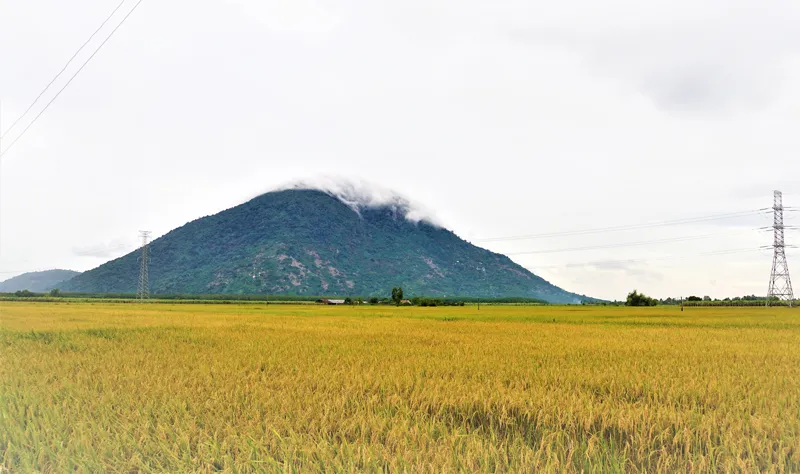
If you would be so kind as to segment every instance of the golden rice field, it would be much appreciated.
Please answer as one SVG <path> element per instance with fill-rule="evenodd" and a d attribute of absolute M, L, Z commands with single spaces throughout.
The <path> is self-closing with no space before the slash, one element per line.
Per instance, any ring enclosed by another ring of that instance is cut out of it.
<path fill-rule="evenodd" d="M 11 472 L 603 472 L 800 472 L 800 310 L 749 308 L 615 308 L 495 306 L 443 308 L 344 307 L 275 305 L 61 304 L 1 302 L 0 307 L 0 466 Z"/>

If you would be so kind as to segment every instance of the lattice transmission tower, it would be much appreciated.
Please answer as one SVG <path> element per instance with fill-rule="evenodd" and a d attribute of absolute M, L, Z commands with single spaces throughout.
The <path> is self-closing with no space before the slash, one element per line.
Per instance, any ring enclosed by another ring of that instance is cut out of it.
<path fill-rule="evenodd" d="M 149 243 L 150 231 L 140 231 L 140 237 L 142 240 L 141 254 L 139 259 L 140 261 L 140 270 L 137 294 L 138 299 L 149 299 L 149 276 L 148 272 L 149 266 Z"/>
<path fill-rule="evenodd" d="M 774 191 L 773 219 L 774 217 L 773 228 L 774 238 L 773 247 L 774 251 L 772 269 L 766 303 L 767 306 L 774 302 L 778 303 L 786 301 L 791 308 L 793 304 L 794 299 L 788 266 L 785 253 L 784 229 L 782 195 L 781 191 Z"/>

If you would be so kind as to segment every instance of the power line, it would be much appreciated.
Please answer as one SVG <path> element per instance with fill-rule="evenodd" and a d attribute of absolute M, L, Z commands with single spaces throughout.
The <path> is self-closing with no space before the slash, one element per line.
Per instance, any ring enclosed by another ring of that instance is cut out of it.
<path fill-rule="evenodd" d="M 759 214 L 769 210 L 768 208 L 753 210 L 707 216 L 641 224 L 635 224 L 598 228 L 537 234 L 479 239 L 475 240 L 477 242 L 493 242 L 521 240 L 567 236 L 572 235 L 580 235 L 631 230 L 676 225 L 696 223 L 709 221 L 742 217 Z"/>
<path fill-rule="evenodd" d="M 4 156 L 30 128 L 71 83 L 75 78 L 95 56 L 138 7 L 142 2 L 144 0 L 139 0 L 114 29 L 109 34 L 104 40 L 81 66 L 71 77 L 67 82 L 23 130 L 11 143 L 4 151 L 0 151 L 0 159 Z"/>
<path fill-rule="evenodd" d="M 756 229 L 750 229 L 734 231 L 722 232 L 700 235 L 679 237 L 620 243 L 602 245 L 555 249 L 529 251 L 506 253 L 507 256 L 521 255 L 555 253 L 573 251 L 594 250 L 647 245 L 663 243 L 679 242 L 695 240 L 713 237 L 721 235 L 738 234 L 747 233 L 756 230 L 765 230 L 768 228 L 758 228 Z"/>
<path fill-rule="evenodd" d="M 614 264 L 639 263 L 649 262 L 663 260 L 668 260 L 690 258 L 709 256 L 724 255 L 749 252 L 761 251 L 764 249 L 758 248 L 741 248 L 739 249 L 733 249 L 684 255 L 676 255 L 653 258 L 637 259 L 615 260 L 580 262 L 570 263 L 557 265 L 541 266 L 531 266 L 530 268 L 538 269 L 563 268 L 585 266 L 594 266 Z"/>
<path fill-rule="evenodd" d="M 0 138 L 4 138 L 30 111 L 45 93 L 66 70 L 72 62 L 78 55 L 85 48 L 122 6 L 126 0 L 122 0 L 111 13 L 89 37 L 72 56 L 58 73 L 53 78 L 28 107 L 11 125 L 2 135 Z"/>

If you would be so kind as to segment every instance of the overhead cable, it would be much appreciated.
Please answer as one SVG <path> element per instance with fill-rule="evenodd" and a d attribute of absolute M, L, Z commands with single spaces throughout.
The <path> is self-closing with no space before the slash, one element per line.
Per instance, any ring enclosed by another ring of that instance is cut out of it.
<path fill-rule="evenodd" d="M 742 248 L 738 249 L 733 249 L 692 254 L 680 255 L 675 255 L 662 257 L 639 259 L 613 260 L 599 261 L 579 262 L 556 265 L 540 266 L 525 266 L 530 269 L 534 269 L 563 268 L 589 266 L 597 266 L 617 264 L 625 264 L 640 263 L 663 260 L 668 260 L 699 257 L 732 254 L 750 252 L 761 252 L 762 248 Z"/>
<path fill-rule="evenodd" d="M 769 228 L 758 228 L 756 229 L 750 229 L 715 233 L 691 236 L 676 237 L 660 239 L 618 243 L 603 245 L 589 246 L 566 248 L 516 252 L 506 253 L 509 256 L 519 255 L 540 254 L 578 251 L 604 249 L 638 246 L 657 244 L 688 241 L 714 237 L 721 235 L 738 234 L 747 233 L 756 230 L 766 230 Z"/>
<path fill-rule="evenodd" d="M 99 46 L 94 51 L 89 57 L 71 77 L 66 83 L 46 105 L 11 143 L 5 150 L 0 151 L 0 159 L 4 156 L 30 128 L 71 83 L 76 77 L 94 57 L 139 6 L 143 0 L 139 0 L 114 29 L 109 34 Z"/>
<path fill-rule="evenodd" d="M 78 49 L 66 63 L 63 67 L 44 88 L 28 107 L 11 125 L 4 133 L 1 129 L 2 136 L 0 138 L 4 138 L 32 109 L 40 99 L 66 70 L 72 62 L 100 31 L 122 6 L 126 0 L 122 0 L 117 6 L 100 25 Z"/>
<path fill-rule="evenodd" d="M 759 214 L 771 210 L 767 208 L 752 210 L 690 218 L 640 224 L 635 224 L 598 228 L 537 234 L 523 235 L 480 239 L 476 239 L 475 242 L 493 242 L 521 240 L 567 236 L 572 235 L 580 235 L 632 230 L 639 229 L 688 224 L 717 220 L 742 217 Z"/>

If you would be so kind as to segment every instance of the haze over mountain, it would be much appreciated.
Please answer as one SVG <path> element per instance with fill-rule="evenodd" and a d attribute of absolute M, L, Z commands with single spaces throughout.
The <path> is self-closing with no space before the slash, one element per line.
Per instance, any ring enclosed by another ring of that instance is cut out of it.
<path fill-rule="evenodd" d="M 165 294 L 195 293 L 387 296 L 393 286 L 402 285 L 407 295 L 481 297 L 527 297 L 562 303 L 577 303 L 586 298 L 558 288 L 502 255 L 474 246 L 438 225 L 428 214 L 395 195 L 365 197 L 352 188 L 340 188 L 334 191 L 295 188 L 269 192 L 218 214 L 198 219 L 168 233 L 150 244 L 150 292 Z M 65 283 L 61 289 L 74 292 L 127 293 L 136 292 L 139 264 L 137 251 L 84 273 Z"/>
<path fill-rule="evenodd" d="M 29 290 L 33 292 L 44 292 L 60 286 L 62 282 L 80 274 L 79 272 L 68 270 L 55 269 L 51 270 L 25 273 L 14 277 L 0 283 L 0 292 L 13 292 L 23 290 Z"/>

